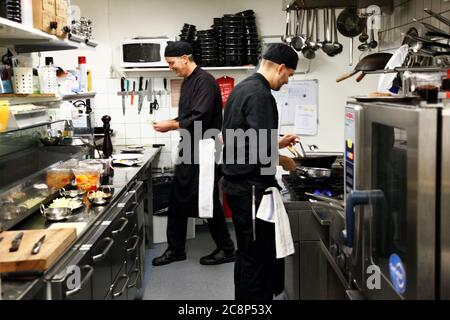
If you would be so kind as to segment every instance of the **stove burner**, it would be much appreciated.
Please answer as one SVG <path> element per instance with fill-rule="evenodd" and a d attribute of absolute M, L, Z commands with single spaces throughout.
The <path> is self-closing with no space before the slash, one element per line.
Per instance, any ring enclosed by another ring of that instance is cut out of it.
<path fill-rule="evenodd" d="M 344 187 L 344 176 L 343 167 L 337 166 L 332 168 L 332 173 L 330 177 L 322 181 L 308 180 L 301 180 L 296 174 L 284 175 L 282 176 L 282 180 L 285 186 L 288 190 L 291 196 L 291 201 L 309 201 L 309 197 L 305 195 L 305 192 L 311 193 L 337 199 L 343 199 Z"/>

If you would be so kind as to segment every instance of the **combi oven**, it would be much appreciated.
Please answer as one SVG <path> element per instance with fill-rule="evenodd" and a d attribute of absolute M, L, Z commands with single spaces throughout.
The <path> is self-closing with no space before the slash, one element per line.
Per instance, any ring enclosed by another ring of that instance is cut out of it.
<path fill-rule="evenodd" d="M 446 109 L 375 103 L 355 103 L 349 102 L 346 107 L 345 122 L 345 168 L 346 226 L 343 236 L 346 246 L 351 249 L 351 276 L 360 296 L 370 299 L 450 299 L 450 275 L 447 271 L 450 261 L 450 206 L 450 112 Z"/>

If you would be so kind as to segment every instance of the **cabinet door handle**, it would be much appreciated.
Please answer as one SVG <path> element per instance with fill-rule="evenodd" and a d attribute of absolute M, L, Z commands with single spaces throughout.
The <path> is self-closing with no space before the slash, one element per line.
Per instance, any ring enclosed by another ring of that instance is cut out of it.
<path fill-rule="evenodd" d="M 114 241 L 112 238 L 106 237 L 108 238 L 105 238 L 101 241 L 108 241 L 108 245 L 105 248 L 102 253 L 99 254 L 92 257 L 93 261 L 93 263 L 96 263 L 102 261 L 106 256 L 110 250 L 114 243 Z"/>
<path fill-rule="evenodd" d="M 81 291 L 81 290 L 87 281 L 92 277 L 94 270 L 94 268 L 93 267 L 89 265 L 86 265 L 82 267 L 81 270 L 88 270 L 88 271 L 85 277 L 81 280 L 80 285 L 76 288 L 72 290 L 66 291 L 65 295 L 68 297 L 72 296 Z"/>
<path fill-rule="evenodd" d="M 129 211 L 125 213 L 126 217 L 128 218 L 136 214 L 136 212 L 134 209 L 133 211 Z"/>
<path fill-rule="evenodd" d="M 121 227 L 119 229 L 112 231 L 112 235 L 115 236 L 119 234 L 124 231 L 125 227 L 128 225 L 128 219 L 124 218 L 119 219 L 124 222 L 123 223 Z"/>
<path fill-rule="evenodd" d="M 124 275 L 119 278 L 121 279 L 126 279 L 125 283 L 120 292 L 116 293 L 113 293 L 113 297 L 118 297 L 122 295 L 125 291 L 127 289 L 130 278 L 126 275 Z"/>
<path fill-rule="evenodd" d="M 139 236 L 134 236 L 129 239 L 135 239 L 135 242 L 132 247 L 126 250 L 127 253 L 132 253 L 137 250 L 136 249 L 138 245 L 140 238 Z"/>
<path fill-rule="evenodd" d="M 138 279 L 140 275 L 140 271 L 139 269 L 135 269 L 130 273 L 132 274 L 136 274 L 136 275 L 135 279 L 133 283 L 129 285 L 128 286 L 129 289 L 133 288 L 137 286 Z"/>

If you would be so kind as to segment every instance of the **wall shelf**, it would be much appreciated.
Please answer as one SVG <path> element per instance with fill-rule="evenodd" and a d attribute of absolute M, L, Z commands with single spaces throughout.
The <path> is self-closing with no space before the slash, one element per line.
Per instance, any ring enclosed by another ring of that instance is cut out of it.
<path fill-rule="evenodd" d="M 78 49 L 95 48 L 98 44 L 90 40 L 87 45 L 85 42 L 80 43 L 66 39 L 62 39 L 55 36 L 24 25 L 4 18 L 0 18 L 0 46 L 14 46 L 18 53 L 24 53 L 50 51 L 67 50 Z"/>
<path fill-rule="evenodd" d="M 131 78 L 136 77 L 142 76 L 153 77 L 161 76 L 166 77 L 175 74 L 168 68 L 135 68 L 133 69 L 120 69 L 119 73 Z M 241 72 L 243 71 L 248 73 L 255 70 L 255 66 L 251 65 L 252 66 L 228 67 L 202 67 L 203 70 L 213 73 L 226 73 Z"/>
<path fill-rule="evenodd" d="M 77 100 L 90 99 L 94 98 L 96 96 L 96 92 L 87 92 L 89 93 L 69 94 L 65 95 L 45 94 L 0 94 L 0 100 L 5 100 L 9 101 L 11 105 L 27 104 L 38 103 L 52 103 L 56 102 Z"/>

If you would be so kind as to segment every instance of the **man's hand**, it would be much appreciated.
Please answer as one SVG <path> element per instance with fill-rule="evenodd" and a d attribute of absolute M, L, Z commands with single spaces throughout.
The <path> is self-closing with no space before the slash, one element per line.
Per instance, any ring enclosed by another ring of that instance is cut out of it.
<path fill-rule="evenodd" d="M 163 133 L 179 129 L 179 123 L 175 120 L 167 120 L 165 121 L 161 121 L 153 124 L 153 126 L 155 131 Z"/>
<path fill-rule="evenodd" d="M 296 162 L 291 158 L 285 156 L 279 155 L 279 163 L 285 171 L 292 171 L 292 172 L 296 171 Z"/>
<path fill-rule="evenodd" d="M 286 134 L 288 135 L 284 135 L 280 141 L 279 139 L 279 149 L 283 149 L 284 148 L 294 146 L 298 141 L 299 143 L 300 139 L 298 136 L 290 134 Z"/>

